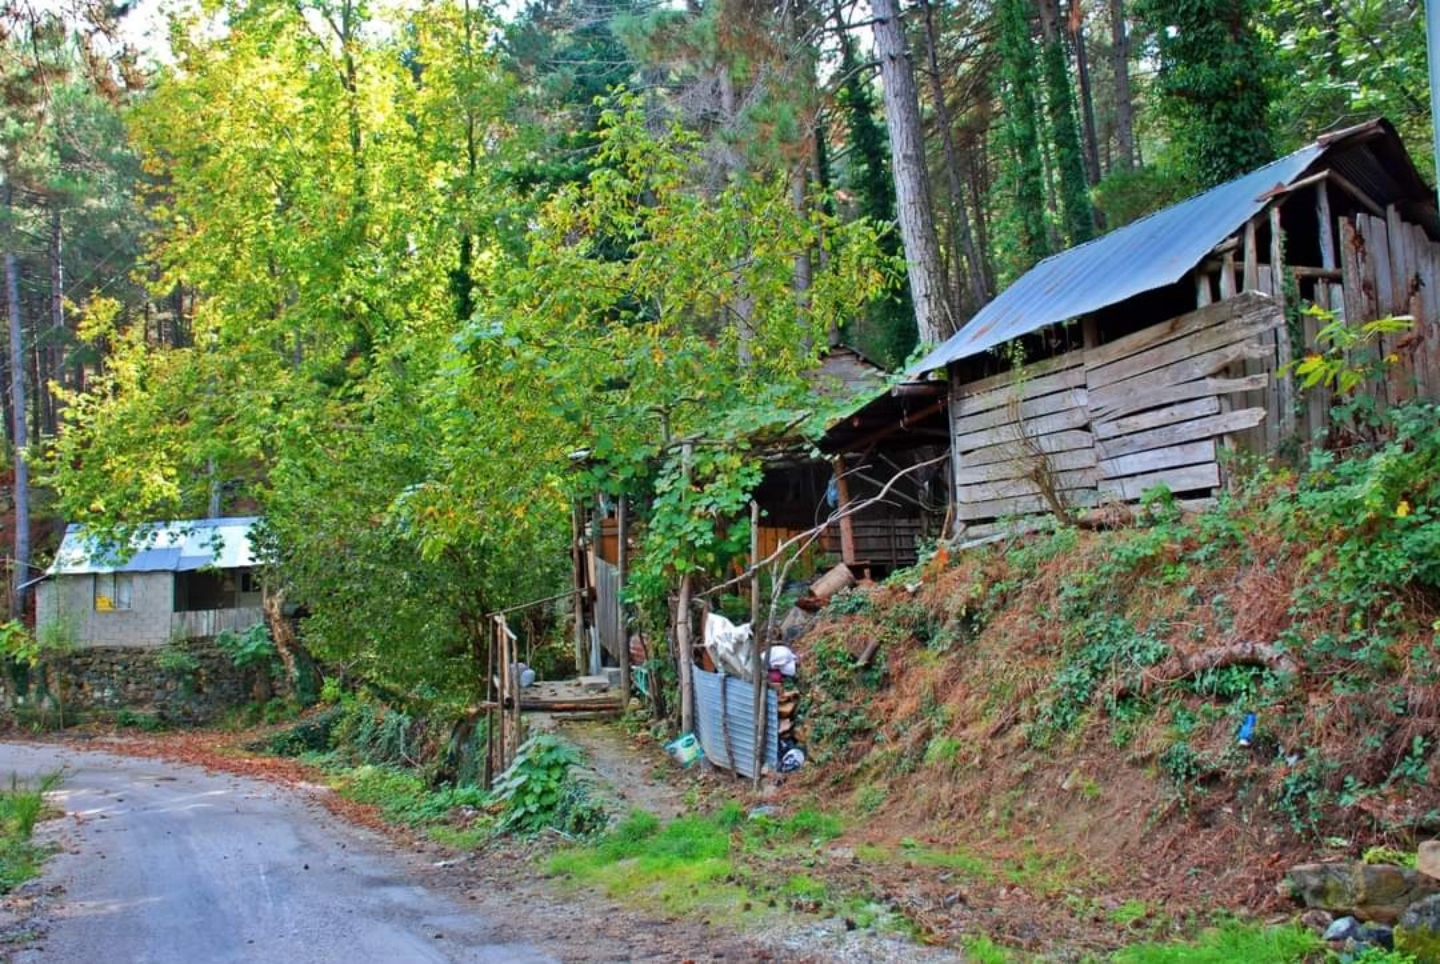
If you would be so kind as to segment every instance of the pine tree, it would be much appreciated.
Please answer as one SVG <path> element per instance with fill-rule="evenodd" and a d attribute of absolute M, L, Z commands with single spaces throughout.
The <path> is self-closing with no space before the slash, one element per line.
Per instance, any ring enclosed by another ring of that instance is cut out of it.
<path fill-rule="evenodd" d="M 1044 35 L 1043 56 L 1045 73 L 1046 109 L 1058 169 L 1060 198 L 1068 240 L 1074 245 L 1094 237 L 1094 219 L 1085 171 L 1083 148 L 1076 119 L 1074 99 L 1062 36 L 1058 24 L 1058 9 L 1055 0 L 1040 0 L 1040 11 Z"/>
<path fill-rule="evenodd" d="M 998 187 L 1002 196 L 1003 223 L 1013 238 L 1013 249 L 1005 259 L 1009 274 L 1013 278 L 1050 253 L 1045 216 L 1044 166 L 1040 140 L 1040 92 L 1028 3 L 1024 0 L 1000 0 L 995 7 L 998 19 L 997 44 L 1001 66 L 1001 97 L 1004 119 L 1001 128 L 1002 160 Z"/>
<path fill-rule="evenodd" d="M 894 186 L 889 166 L 887 133 L 876 117 L 877 106 L 870 81 L 858 62 L 851 37 L 841 33 L 841 63 L 842 83 L 836 99 L 843 110 L 847 131 L 848 186 L 858 199 L 858 212 L 878 224 L 893 226 L 896 218 Z M 863 334 L 861 347 L 887 365 L 898 366 L 914 350 L 917 339 L 907 281 L 901 274 L 888 289 L 870 304 L 866 320 L 871 331 Z M 882 247 L 888 257 L 901 255 L 899 235 L 892 229 L 883 236 Z"/>

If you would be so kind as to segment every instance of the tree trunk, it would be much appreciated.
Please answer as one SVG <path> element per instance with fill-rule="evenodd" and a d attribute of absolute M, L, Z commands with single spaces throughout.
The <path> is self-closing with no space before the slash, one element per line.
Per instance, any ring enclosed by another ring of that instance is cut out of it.
<path fill-rule="evenodd" d="M 881 72 L 901 238 L 904 247 L 919 340 L 923 344 L 937 345 L 951 333 L 955 321 L 947 316 L 945 297 L 946 286 L 931 203 L 920 110 L 913 66 L 906 48 L 904 32 L 897 0 L 873 0 L 873 34 Z"/>
<path fill-rule="evenodd" d="M 1084 29 L 1083 9 L 1079 0 L 1071 0 L 1069 19 L 1069 33 L 1074 49 L 1087 167 L 1088 182 L 1092 187 L 1099 183 L 1102 173 L 1100 161 L 1098 138 Z"/>
<path fill-rule="evenodd" d="M 291 622 L 284 614 L 285 592 L 281 591 L 267 591 L 262 594 L 262 606 L 266 623 L 294 695 L 302 702 L 309 702 L 315 694 L 306 692 L 316 681 L 318 674 L 313 658 L 300 640 Z"/>
<path fill-rule="evenodd" d="M 920 0 L 925 22 L 924 33 L 928 73 L 934 103 L 935 121 L 941 132 L 952 224 L 951 236 L 957 272 L 962 253 L 965 261 L 965 274 L 970 300 L 976 311 L 989 300 L 982 258 L 974 237 L 966 204 L 959 152 L 955 143 L 953 122 L 941 79 L 937 53 L 938 33 L 934 20 L 934 7 L 928 0 Z M 955 318 L 961 317 L 957 310 Z"/>
<path fill-rule="evenodd" d="M 1129 73 L 1130 41 L 1125 18 L 1123 0 L 1109 0 L 1109 7 L 1112 36 L 1112 66 L 1114 82 L 1117 151 L 1120 168 L 1126 171 L 1133 169 L 1136 164 L 1136 148 L 1134 134 L 1134 108 Z"/>
<path fill-rule="evenodd" d="M 1089 195 L 1081 133 L 1077 129 L 1073 96 L 1064 44 L 1060 30 L 1058 0 L 1038 0 L 1044 42 L 1043 53 L 1047 113 L 1054 150 L 1054 161 L 1067 237 L 1069 244 L 1083 243 L 1094 236 L 1094 220 Z"/>
<path fill-rule="evenodd" d="M 20 619 L 25 615 L 28 590 L 22 588 L 29 579 L 30 543 L 29 490 L 29 473 L 25 450 L 28 444 L 25 386 L 25 366 L 23 349 L 19 284 L 19 266 L 15 253 L 7 250 L 4 255 L 5 280 L 8 315 L 12 434 L 11 439 L 14 452 L 14 511 L 15 517 L 11 603 L 10 612 L 12 619 Z M 13 204 L 7 188 L 7 207 Z"/>
<path fill-rule="evenodd" d="M 693 733 L 695 725 L 692 671 L 693 649 L 690 612 L 692 595 L 693 577 L 689 572 L 681 577 L 675 620 L 675 631 L 681 704 L 681 735 Z"/>
<path fill-rule="evenodd" d="M 816 123 L 813 132 L 813 149 L 816 180 L 822 199 L 822 209 L 826 215 L 834 215 L 834 206 L 830 196 L 831 185 L 828 154 L 825 138 L 826 134 L 822 121 L 817 113 Z M 842 343 L 839 321 L 832 317 L 828 324 L 826 335 L 827 346 L 831 348 L 837 347 Z M 822 272 L 828 269 L 829 261 L 829 253 L 825 244 L 821 242 L 818 253 L 819 267 Z"/>
<path fill-rule="evenodd" d="M 50 260 L 51 286 L 50 311 L 51 329 L 46 348 L 46 367 L 47 381 L 43 382 L 46 412 L 45 431 L 53 437 L 58 431 L 57 398 L 48 390 L 48 381 L 52 378 L 64 381 L 62 350 L 66 328 L 64 306 L 63 236 L 62 214 L 58 201 L 52 202 L 50 232 Z"/>

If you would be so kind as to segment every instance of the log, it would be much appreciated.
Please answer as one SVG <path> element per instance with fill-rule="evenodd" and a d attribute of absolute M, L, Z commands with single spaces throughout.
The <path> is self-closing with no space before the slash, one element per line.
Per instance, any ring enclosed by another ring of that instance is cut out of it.
<path fill-rule="evenodd" d="M 1157 688 L 1197 677 L 1204 672 L 1236 666 L 1254 666 L 1289 674 L 1298 674 L 1300 668 L 1290 654 L 1269 644 L 1240 642 L 1194 654 L 1178 654 L 1158 665 L 1143 671 L 1137 679 L 1117 681 L 1112 688 L 1111 695 L 1116 699 L 1134 696 L 1147 696 Z"/>

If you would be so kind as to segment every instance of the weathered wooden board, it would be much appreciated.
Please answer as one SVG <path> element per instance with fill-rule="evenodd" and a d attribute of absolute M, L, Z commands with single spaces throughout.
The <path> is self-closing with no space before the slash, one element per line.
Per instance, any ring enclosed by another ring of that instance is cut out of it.
<path fill-rule="evenodd" d="M 1234 378 L 1220 377 L 1205 378 L 1173 385 L 1165 385 L 1152 389 L 1135 393 L 1102 408 L 1096 406 L 1092 400 L 1090 407 L 1092 417 L 1098 421 L 1110 420 L 1132 413 L 1155 407 L 1207 396 L 1218 396 L 1222 398 L 1230 394 L 1262 388 L 1269 382 L 1268 374 Z"/>
<path fill-rule="evenodd" d="M 1084 369 L 1077 363 L 1074 367 L 1052 374 L 1036 376 L 1027 368 L 1017 382 L 1013 374 L 1007 374 L 1008 381 L 998 387 L 975 393 L 970 384 L 959 386 L 952 400 L 952 409 L 958 415 L 972 415 L 989 409 L 1006 407 L 1015 399 L 1023 400 L 1085 386 Z"/>
<path fill-rule="evenodd" d="M 1091 368 L 1087 366 L 1087 387 L 1092 390 L 1100 388 L 1152 371 L 1156 370 L 1231 344 L 1252 339 L 1283 324 L 1284 316 L 1276 306 L 1269 304 L 1266 309 L 1248 312 L 1230 324 L 1214 327 L 1189 334 L 1104 366 Z"/>
<path fill-rule="evenodd" d="M 1267 310 L 1269 299 L 1257 294 L 1247 293 L 1223 303 L 1214 303 L 1088 350 L 1084 354 L 1084 363 L 1088 369 L 1099 368 L 1141 351 L 1183 336 L 1228 322 L 1233 318 L 1245 319 L 1253 313 Z"/>
<path fill-rule="evenodd" d="M 967 465 L 956 470 L 955 485 L 962 485 L 1024 477 L 1032 471 L 1036 460 L 1032 455 L 976 465 Z M 1086 447 L 1046 454 L 1046 461 L 1052 471 L 1067 471 L 1092 468 L 1097 464 L 1097 456 L 1093 448 Z"/>
<path fill-rule="evenodd" d="M 1098 443 L 1101 462 L 1150 449 L 1170 447 L 1187 442 L 1245 430 L 1261 424 L 1267 415 L 1264 408 L 1250 408 L 1192 420 L 1152 430 L 1114 438 Z"/>
<path fill-rule="evenodd" d="M 961 435 L 1014 421 L 1016 404 L 1023 419 L 1030 419 L 1066 410 L 1083 408 L 1088 401 L 1085 388 L 1075 388 L 1052 394 L 1031 398 L 1021 402 L 993 408 L 975 415 L 965 414 L 963 408 L 954 416 L 952 427 L 955 435 Z"/>
<path fill-rule="evenodd" d="M 1040 490 L 1033 478 L 1021 477 L 1006 480 L 959 486 L 959 498 L 962 503 L 973 503 L 1038 494 Z M 1059 491 L 1068 491 L 1087 488 L 1093 489 L 1102 478 L 1098 468 L 1092 467 L 1065 472 L 1049 469 L 1054 488 Z"/>
<path fill-rule="evenodd" d="M 1159 427 L 1190 419 L 1220 413 L 1219 399 L 1212 393 L 1202 397 L 1161 408 L 1151 410 L 1108 421 L 1097 421 L 1092 428 L 1098 440 Z"/>
<path fill-rule="evenodd" d="M 1357 231 L 1353 219 L 1341 218 L 1339 223 L 1340 231 L 1340 253 L 1344 299 L 1342 316 L 1347 324 L 1354 325 L 1366 320 L 1374 320 L 1373 316 L 1367 318 L 1365 298 L 1362 292 L 1366 282 L 1363 266 L 1364 258 L 1364 239 Z"/>
<path fill-rule="evenodd" d="M 1216 461 L 1216 442 L 1214 437 L 1170 447 L 1152 449 L 1101 461 L 1098 467 L 1106 479 L 1113 479 L 1202 463 Z"/>
<path fill-rule="evenodd" d="M 1176 493 L 1217 488 L 1220 483 L 1219 466 L 1214 462 L 1156 472 L 1102 483 L 1100 494 L 1102 498 L 1117 498 L 1127 500 L 1138 500 L 1147 491 L 1163 484 Z"/>
<path fill-rule="evenodd" d="M 959 455 L 957 462 L 957 469 L 1021 458 L 1028 454 L 1026 446 L 1018 441 L 1011 441 Z M 1035 438 L 1033 442 L 1043 453 L 1053 453 L 1092 448 L 1094 444 L 1094 435 L 1088 431 L 1065 431 Z"/>
<path fill-rule="evenodd" d="M 1217 348 L 1141 375 L 1097 389 L 1090 389 L 1089 404 L 1092 411 L 1101 412 L 1112 410 L 1123 403 L 1127 396 L 1212 375 L 1234 362 L 1250 359 L 1261 359 L 1267 356 L 1267 348 L 1254 341 L 1246 341 Z"/>
<path fill-rule="evenodd" d="M 1083 357 L 1077 352 L 1067 352 L 1039 361 L 1026 364 L 1023 370 L 1028 377 L 1036 378 L 1061 372 L 1083 364 Z M 1013 370 L 1009 370 L 988 376 L 956 386 L 958 392 L 968 395 L 976 395 L 1008 386 L 1014 381 L 1017 373 Z"/>
<path fill-rule="evenodd" d="M 1012 515 L 1049 511 L 1050 507 L 1041 496 L 1036 495 L 974 503 L 957 503 L 956 514 L 962 521 L 989 519 Z M 1100 503 L 1100 496 L 1094 488 L 1086 488 L 1062 494 L 1062 498 L 1068 507 L 1075 508 L 1092 507 Z"/>
<path fill-rule="evenodd" d="M 963 453 L 1006 442 L 1018 441 L 1024 438 L 1034 438 L 1063 431 L 1085 427 L 1088 421 L 1085 409 L 1071 408 L 1048 415 L 1026 420 L 1021 424 L 1010 422 L 990 428 L 955 436 L 952 443 L 956 450 Z"/>

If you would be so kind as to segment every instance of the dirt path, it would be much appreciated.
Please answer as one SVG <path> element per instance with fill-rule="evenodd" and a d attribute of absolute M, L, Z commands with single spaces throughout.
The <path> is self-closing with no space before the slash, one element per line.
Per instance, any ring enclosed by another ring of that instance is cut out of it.
<path fill-rule="evenodd" d="M 686 787 L 673 779 L 673 769 L 661 748 L 647 737 L 631 737 L 615 724 L 592 721 L 570 721 L 552 715 L 534 714 L 526 718 L 532 730 L 556 733 L 580 748 L 585 755 L 585 765 L 577 769 L 577 776 L 614 809 L 620 812 L 637 809 L 650 812 L 663 819 L 674 819 L 686 812 Z"/>

